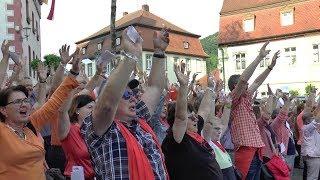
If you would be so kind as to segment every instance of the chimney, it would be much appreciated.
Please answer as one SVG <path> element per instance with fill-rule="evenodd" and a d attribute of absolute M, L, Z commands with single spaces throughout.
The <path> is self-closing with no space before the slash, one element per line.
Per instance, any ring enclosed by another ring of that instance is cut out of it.
<path fill-rule="evenodd" d="M 129 15 L 128 14 L 128 12 L 123 12 L 123 16 Z"/>
<path fill-rule="evenodd" d="M 142 10 L 149 12 L 149 6 L 147 4 L 143 4 L 145 5 L 142 5 Z"/>

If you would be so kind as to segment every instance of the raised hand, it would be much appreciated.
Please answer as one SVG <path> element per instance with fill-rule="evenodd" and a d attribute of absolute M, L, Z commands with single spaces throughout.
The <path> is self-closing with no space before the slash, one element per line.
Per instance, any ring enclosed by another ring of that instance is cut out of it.
<path fill-rule="evenodd" d="M 275 54 L 274 52 L 274 56 L 273 56 L 271 64 L 268 66 L 271 68 L 273 68 L 276 64 L 277 59 L 280 57 L 280 51 L 278 50 Z"/>
<path fill-rule="evenodd" d="M 130 39 L 127 34 L 128 28 L 122 32 L 121 46 L 122 50 L 129 55 L 133 56 L 133 58 L 140 59 L 141 59 L 142 55 L 142 41 L 139 37 L 136 43 L 133 43 Z"/>
<path fill-rule="evenodd" d="M 80 56 L 81 56 L 79 52 L 80 52 L 80 50 L 78 47 L 73 54 L 72 57 L 72 66 L 71 71 L 76 72 L 74 73 L 79 73 L 80 71 L 80 67 L 81 61 Z"/>
<path fill-rule="evenodd" d="M 195 82 L 196 78 L 198 74 L 196 73 L 194 73 L 192 78 L 192 82 Z"/>
<path fill-rule="evenodd" d="M 63 45 L 59 51 L 59 52 L 61 59 L 61 63 L 65 65 L 70 61 L 73 55 L 69 55 L 69 52 L 70 46 L 67 46 L 66 44 L 64 45 Z"/>
<path fill-rule="evenodd" d="M 176 64 L 174 64 L 174 71 L 180 85 L 181 86 L 188 86 L 189 80 L 190 71 L 187 72 L 187 75 L 186 75 L 181 71 L 179 66 Z"/>
<path fill-rule="evenodd" d="M 37 72 L 40 82 L 44 82 L 46 80 L 47 76 L 47 68 L 44 64 L 43 62 L 39 62 L 37 69 Z"/>
<path fill-rule="evenodd" d="M 266 57 L 270 52 L 270 50 L 266 50 L 266 48 L 269 43 L 269 41 L 265 43 L 261 48 L 259 53 L 259 57 L 262 58 Z"/>
<path fill-rule="evenodd" d="M 155 52 L 155 53 L 160 52 L 164 52 L 168 46 L 170 41 L 169 38 L 169 29 L 165 28 L 163 28 L 160 32 L 156 32 L 156 30 L 153 35 L 153 41 Z"/>
<path fill-rule="evenodd" d="M 1 47 L 1 50 L 4 58 L 9 58 L 9 48 L 12 42 L 7 40 L 4 40 Z"/>

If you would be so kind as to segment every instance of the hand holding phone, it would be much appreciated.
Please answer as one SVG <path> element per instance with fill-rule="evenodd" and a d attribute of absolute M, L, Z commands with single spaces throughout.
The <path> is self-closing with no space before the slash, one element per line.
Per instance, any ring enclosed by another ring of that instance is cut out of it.
<path fill-rule="evenodd" d="M 142 43 L 143 41 L 143 39 L 142 38 L 137 31 L 133 26 L 129 26 L 128 29 L 127 34 L 130 39 L 133 43 L 137 43 L 140 39 Z"/>

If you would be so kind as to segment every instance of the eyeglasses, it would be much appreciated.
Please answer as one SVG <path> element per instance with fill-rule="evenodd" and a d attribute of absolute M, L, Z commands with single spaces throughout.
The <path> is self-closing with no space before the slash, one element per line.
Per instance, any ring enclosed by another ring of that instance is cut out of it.
<path fill-rule="evenodd" d="M 20 105 L 20 107 L 23 103 L 30 104 L 31 102 L 29 98 L 24 98 L 26 99 L 17 99 L 11 102 L 7 103 L 7 105 L 12 104 L 16 105 Z"/>
<path fill-rule="evenodd" d="M 133 92 L 125 90 L 125 91 L 122 97 L 123 99 L 128 100 L 132 97 L 134 96 Z"/>

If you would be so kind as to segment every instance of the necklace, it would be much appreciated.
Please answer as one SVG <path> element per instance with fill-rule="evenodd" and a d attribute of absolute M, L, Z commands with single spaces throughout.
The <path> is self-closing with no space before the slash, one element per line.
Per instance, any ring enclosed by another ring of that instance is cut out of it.
<path fill-rule="evenodd" d="M 26 134 L 23 132 L 21 133 L 17 131 L 7 124 L 5 125 L 14 132 L 15 132 L 15 133 L 20 139 L 25 140 L 26 140 Z"/>

